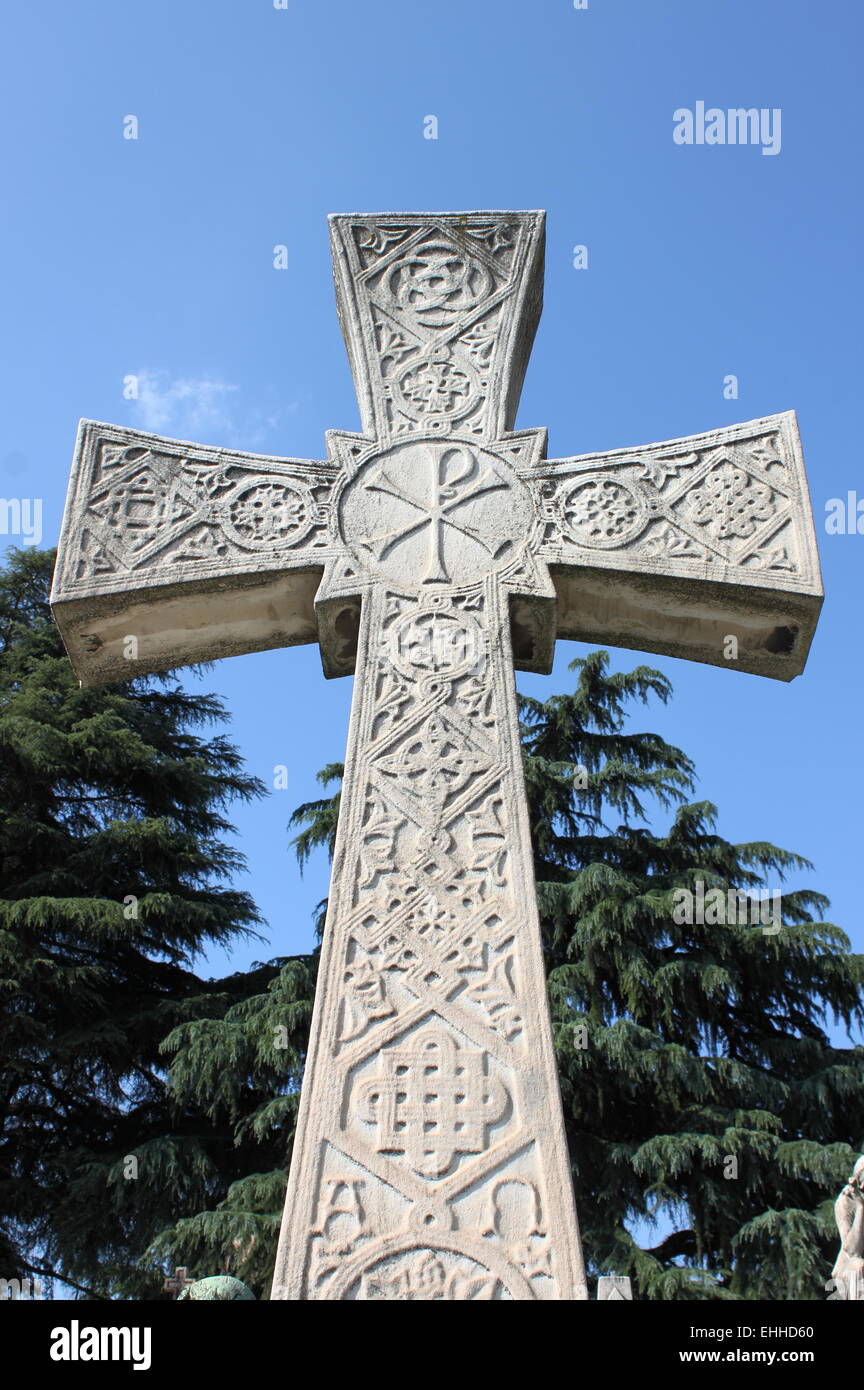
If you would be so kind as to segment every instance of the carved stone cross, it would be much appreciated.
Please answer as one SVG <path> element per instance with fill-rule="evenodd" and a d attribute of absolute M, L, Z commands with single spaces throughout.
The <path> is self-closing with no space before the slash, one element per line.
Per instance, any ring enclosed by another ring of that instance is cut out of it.
<path fill-rule="evenodd" d="M 784 414 L 644 448 L 546 462 L 544 430 L 511 428 L 542 300 L 542 213 L 340 215 L 331 219 L 337 302 L 359 397 L 363 433 L 328 432 L 328 462 L 272 458 L 198 446 L 89 421 L 80 429 L 52 600 L 69 655 L 82 683 L 94 684 L 220 656 L 318 640 L 328 677 L 357 672 L 326 934 L 272 1297 L 290 1299 L 573 1299 L 587 1296 L 547 1007 L 512 670 L 549 671 L 556 636 L 640 648 L 788 680 L 802 670 L 821 601 L 818 560 L 794 415 Z"/>
<path fill-rule="evenodd" d="M 179 1296 L 188 1285 L 194 1282 L 188 1278 L 187 1267 L 176 1267 L 173 1276 L 166 1276 L 163 1282 L 163 1291 Z"/>

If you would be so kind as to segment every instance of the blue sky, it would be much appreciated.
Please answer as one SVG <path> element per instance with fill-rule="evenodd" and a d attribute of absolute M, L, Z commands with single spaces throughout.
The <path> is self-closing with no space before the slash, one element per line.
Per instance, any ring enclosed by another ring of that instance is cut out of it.
<path fill-rule="evenodd" d="M 800 880 L 833 898 L 832 918 L 864 947 L 857 911 L 862 775 L 860 605 L 864 536 L 825 534 L 825 502 L 864 489 L 856 415 L 861 377 L 860 7 L 851 1 L 761 0 L 593 0 L 581 11 L 568 0 L 437 0 L 435 5 L 261 0 L 90 0 L 82 5 L 40 0 L 7 19 L 2 106 L 7 208 L 0 236 L 6 329 L 0 495 L 43 499 L 43 544 L 56 542 L 77 420 L 85 416 L 266 453 L 323 458 L 325 428 L 358 428 L 356 403 L 334 309 L 325 219 L 328 212 L 429 209 L 546 208 L 548 215 L 545 307 L 516 423 L 550 428 L 550 457 L 657 441 L 792 408 L 798 410 L 828 596 L 806 672 L 790 685 L 670 659 L 650 658 L 675 684 L 671 706 L 635 711 L 632 726 L 657 730 L 696 760 L 700 796 L 719 804 L 721 832 L 733 840 L 768 839 L 812 858 L 818 871 Z M 326 892 L 327 866 L 319 857 L 301 878 L 287 846 L 290 810 L 316 793 L 315 770 L 344 752 L 351 681 L 324 681 L 316 647 L 233 658 L 214 667 L 202 684 L 224 695 L 247 766 L 271 785 L 276 764 L 289 767 L 288 788 L 235 815 L 251 871 L 246 881 L 269 921 L 269 941 L 209 957 L 213 973 L 312 945 L 311 908 Z M 773 157 L 752 146 L 677 146 L 672 113 L 697 104 L 782 110 L 782 148 Z M 576 644 L 560 642 L 553 677 L 520 677 L 521 687 L 541 696 L 565 689 Z M 123 399 L 123 380 L 135 373 L 143 385 L 137 401 Z M 588 269 L 574 270 L 572 248 L 588 246 Z M 739 399 L 723 399 L 726 375 L 739 377 Z M 127 115 L 138 117 L 138 140 L 122 138 Z M 287 270 L 273 269 L 276 244 L 287 246 Z M 438 139 L 423 138 L 426 116 L 437 116 Z M 616 650 L 615 665 L 634 666 L 639 654 Z"/>

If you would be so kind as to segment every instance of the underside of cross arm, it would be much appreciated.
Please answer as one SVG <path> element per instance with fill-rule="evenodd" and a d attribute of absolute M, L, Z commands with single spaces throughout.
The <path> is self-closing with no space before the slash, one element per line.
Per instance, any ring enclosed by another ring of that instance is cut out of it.
<path fill-rule="evenodd" d="M 231 576 L 230 580 L 215 578 L 75 599 L 52 599 L 52 610 L 76 675 L 85 688 L 230 656 L 319 641 L 314 601 L 323 574 L 321 569 L 301 569 L 263 576 L 253 573 Z"/>
<path fill-rule="evenodd" d="M 788 682 L 803 672 L 822 602 L 821 595 L 785 592 L 704 579 L 684 581 L 675 576 L 592 568 L 552 567 L 551 571 L 557 597 L 556 637 L 597 645 L 621 647 L 718 666 Z"/>

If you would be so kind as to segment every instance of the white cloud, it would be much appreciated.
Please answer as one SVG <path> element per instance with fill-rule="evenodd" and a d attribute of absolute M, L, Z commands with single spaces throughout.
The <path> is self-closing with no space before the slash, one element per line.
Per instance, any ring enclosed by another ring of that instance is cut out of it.
<path fill-rule="evenodd" d="M 299 401 L 286 401 L 274 410 L 242 409 L 243 401 L 237 385 L 211 378 L 172 377 L 165 371 L 141 367 L 134 375 L 138 397 L 130 400 L 134 423 L 144 429 L 176 438 L 252 451 L 267 443 L 282 415 L 297 413 Z"/>
<path fill-rule="evenodd" d="M 137 397 L 131 401 L 137 424 L 148 430 L 208 442 L 221 442 L 234 433 L 234 421 L 227 407 L 231 394 L 239 389 L 231 384 L 215 380 L 182 378 L 170 379 L 166 373 L 143 367 L 134 375 L 137 379 Z"/>

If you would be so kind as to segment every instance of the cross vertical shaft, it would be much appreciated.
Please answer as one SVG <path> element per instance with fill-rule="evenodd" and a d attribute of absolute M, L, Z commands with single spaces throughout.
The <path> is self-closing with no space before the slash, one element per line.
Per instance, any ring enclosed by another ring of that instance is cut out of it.
<path fill-rule="evenodd" d="M 510 636 L 509 592 L 548 605 L 552 587 L 530 557 L 532 498 L 512 465 L 538 448 L 537 436 L 510 436 L 514 384 L 536 321 L 542 218 L 531 215 L 374 222 L 332 219 L 337 291 L 367 434 L 330 437 L 344 474 L 333 503 L 347 559 L 331 568 L 317 601 L 325 618 L 357 594 L 362 600 L 351 723 L 321 973 L 272 1296 L 291 1299 L 482 1298 L 578 1298 L 586 1295 L 546 998 L 519 745 Z"/>
<path fill-rule="evenodd" d="M 507 607 L 491 581 L 469 596 L 404 596 L 382 589 L 364 601 L 342 803 L 321 971 L 273 1295 L 288 1298 L 517 1298 L 584 1296 L 584 1282 L 546 1001 L 520 758 Z"/>

